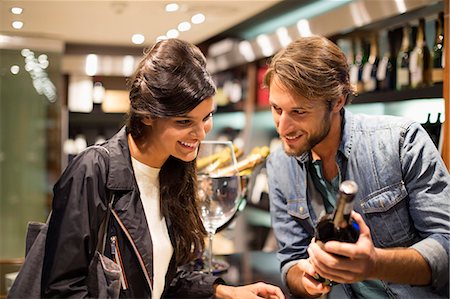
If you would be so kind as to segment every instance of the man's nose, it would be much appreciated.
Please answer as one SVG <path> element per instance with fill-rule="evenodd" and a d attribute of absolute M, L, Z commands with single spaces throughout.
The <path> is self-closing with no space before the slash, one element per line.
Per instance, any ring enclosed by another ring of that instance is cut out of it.
<path fill-rule="evenodd" d="M 283 112 L 279 115 L 278 124 L 278 132 L 280 135 L 288 134 L 292 127 L 292 120 L 287 113 Z"/>

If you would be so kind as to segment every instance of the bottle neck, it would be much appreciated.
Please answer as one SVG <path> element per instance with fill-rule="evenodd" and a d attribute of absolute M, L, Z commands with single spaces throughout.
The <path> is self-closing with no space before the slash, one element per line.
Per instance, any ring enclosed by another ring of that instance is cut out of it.
<path fill-rule="evenodd" d="M 425 42 L 424 29 L 425 26 L 424 21 L 422 18 L 419 22 L 418 31 L 417 33 L 416 44 L 417 47 L 421 47 L 425 46 Z"/>

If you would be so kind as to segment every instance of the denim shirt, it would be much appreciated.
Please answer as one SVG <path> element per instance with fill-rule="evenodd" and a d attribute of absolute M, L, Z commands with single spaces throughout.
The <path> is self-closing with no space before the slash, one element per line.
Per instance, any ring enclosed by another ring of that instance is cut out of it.
<path fill-rule="evenodd" d="M 354 210 L 360 214 L 370 229 L 374 245 L 379 248 L 406 247 L 413 248 L 419 252 L 430 265 L 432 276 L 431 285 L 422 287 L 396 284 L 384 282 L 387 292 L 391 297 L 412 298 L 448 297 L 449 277 L 450 190 L 450 175 L 435 146 L 420 124 L 403 118 L 388 116 L 371 116 L 360 114 L 353 114 L 344 108 L 342 135 L 338 154 L 336 160 L 343 180 L 350 179 L 355 181 L 359 188 L 354 204 Z M 279 247 L 277 256 L 281 264 L 282 278 L 284 282 L 287 271 L 300 259 L 308 258 L 307 249 L 313 235 L 318 216 L 314 214 L 313 204 L 317 199 L 312 198 L 308 192 L 307 166 L 310 154 L 306 153 L 299 157 L 289 157 L 281 147 L 271 153 L 267 164 L 272 223 Z"/>

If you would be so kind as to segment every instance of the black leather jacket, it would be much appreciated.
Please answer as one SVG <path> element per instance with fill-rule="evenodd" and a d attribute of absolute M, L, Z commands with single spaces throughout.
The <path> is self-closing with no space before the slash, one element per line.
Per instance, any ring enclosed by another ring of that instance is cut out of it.
<path fill-rule="evenodd" d="M 153 281 L 153 260 L 152 241 L 142 205 L 138 188 L 133 172 L 125 128 L 123 128 L 102 146 L 90 147 L 75 157 L 54 187 L 53 209 L 48 230 L 42 280 L 43 297 L 89 297 L 85 282 L 88 267 L 96 248 L 99 228 L 106 214 L 108 201 L 111 195 L 113 199 L 113 212 L 117 218 L 111 214 L 104 255 L 111 257 L 111 248 L 114 238 L 122 261 L 122 267 L 127 289 L 121 289 L 120 298 L 150 298 Z M 215 277 L 196 272 L 177 271 L 174 253 L 168 269 L 163 297 L 168 298 L 190 298 L 211 297 L 213 293 L 213 284 L 220 281 Z M 173 244 L 173 232 L 170 220 L 166 220 L 170 237 Z"/>

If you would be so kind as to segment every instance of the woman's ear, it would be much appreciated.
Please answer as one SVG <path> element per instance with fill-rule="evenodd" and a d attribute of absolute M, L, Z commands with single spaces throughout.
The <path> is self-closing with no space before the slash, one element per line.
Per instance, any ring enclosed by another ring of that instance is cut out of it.
<path fill-rule="evenodd" d="M 149 117 L 145 117 L 143 118 L 142 118 L 141 122 L 146 125 L 149 126 L 151 126 L 153 122 L 153 120 Z"/>

